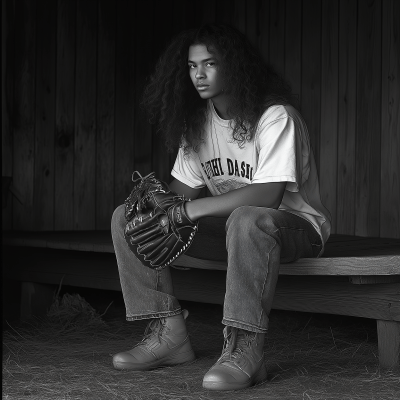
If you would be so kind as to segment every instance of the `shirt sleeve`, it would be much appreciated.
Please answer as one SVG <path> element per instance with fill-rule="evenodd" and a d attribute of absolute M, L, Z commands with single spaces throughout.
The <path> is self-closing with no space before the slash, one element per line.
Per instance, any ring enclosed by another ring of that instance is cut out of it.
<path fill-rule="evenodd" d="M 183 148 L 181 147 L 178 152 L 176 160 L 171 173 L 172 176 L 190 187 L 194 189 L 200 189 L 207 185 L 206 184 L 203 177 L 198 165 L 195 159 L 196 155 L 191 152 L 186 157 L 184 154 Z"/>
<path fill-rule="evenodd" d="M 280 182 L 287 181 L 286 191 L 297 192 L 301 184 L 301 163 L 302 159 L 301 155 L 302 139 L 300 132 L 296 132 L 297 128 L 295 122 L 287 112 L 283 106 L 277 106 L 270 112 L 265 113 L 260 121 L 256 139 L 256 145 L 259 153 L 256 171 L 253 178 L 252 183 L 257 183 Z"/>

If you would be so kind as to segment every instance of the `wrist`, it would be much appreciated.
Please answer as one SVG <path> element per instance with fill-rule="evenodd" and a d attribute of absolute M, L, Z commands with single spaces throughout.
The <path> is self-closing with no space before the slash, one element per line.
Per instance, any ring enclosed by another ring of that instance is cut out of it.
<path fill-rule="evenodd" d="M 185 204 L 185 211 L 188 218 L 193 222 L 197 220 L 200 216 L 197 215 L 196 208 L 197 208 L 195 202 L 196 201 L 187 201 Z"/>

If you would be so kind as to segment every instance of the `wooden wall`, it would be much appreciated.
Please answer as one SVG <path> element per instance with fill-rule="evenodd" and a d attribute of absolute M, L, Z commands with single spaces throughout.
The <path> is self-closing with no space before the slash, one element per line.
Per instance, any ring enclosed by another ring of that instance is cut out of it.
<path fill-rule="evenodd" d="M 302 112 L 308 124 L 319 171 L 323 201 L 333 215 L 333 232 L 367 236 L 400 237 L 400 85 L 399 28 L 400 2 L 395 0 L 204 0 L 200 3 L 186 0 L 78 0 L 4 0 L 2 4 L 2 134 L 3 176 L 13 176 L 13 188 L 22 195 L 19 202 L 14 195 L 3 212 L 3 229 L 72 230 L 108 229 L 113 208 L 124 200 L 131 188 L 130 174 L 137 168 L 144 174 L 155 171 L 158 176 L 168 181 L 174 155 L 167 154 L 163 145 L 140 112 L 138 101 L 144 82 L 164 46 L 175 33 L 208 21 L 229 22 L 245 33 L 266 59 L 285 75 L 299 97 Z"/>

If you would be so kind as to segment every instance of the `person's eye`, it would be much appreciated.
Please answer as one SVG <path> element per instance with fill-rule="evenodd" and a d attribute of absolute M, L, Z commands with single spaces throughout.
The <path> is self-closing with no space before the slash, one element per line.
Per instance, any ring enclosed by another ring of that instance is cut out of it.
<path fill-rule="evenodd" d="M 212 67 L 216 65 L 216 63 L 214 62 L 209 62 L 208 61 L 207 66 L 211 66 Z"/>
<path fill-rule="evenodd" d="M 189 69 L 192 69 L 196 66 L 194 64 L 188 64 Z"/>

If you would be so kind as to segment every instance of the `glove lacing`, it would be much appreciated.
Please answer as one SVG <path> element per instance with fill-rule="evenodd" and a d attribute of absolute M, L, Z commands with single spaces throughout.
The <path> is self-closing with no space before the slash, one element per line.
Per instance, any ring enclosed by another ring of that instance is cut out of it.
<path fill-rule="evenodd" d="M 139 212 L 143 205 L 151 194 L 144 195 L 152 185 L 152 192 L 156 191 L 166 193 L 160 181 L 155 178 L 155 173 L 153 172 L 143 177 L 137 170 L 132 173 L 132 180 L 135 184 L 134 188 L 132 192 L 125 202 L 126 206 L 129 211 L 126 215 L 130 214 L 135 207 Z M 136 198 L 136 201 L 132 204 L 131 200 L 132 197 Z M 140 178 L 134 178 L 136 173 Z M 139 180 L 140 182 L 136 184 Z"/>

